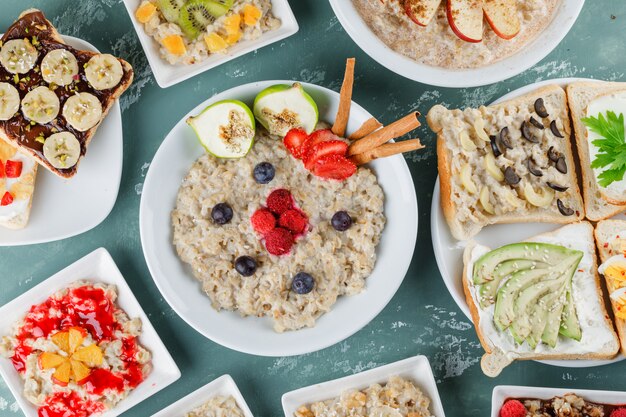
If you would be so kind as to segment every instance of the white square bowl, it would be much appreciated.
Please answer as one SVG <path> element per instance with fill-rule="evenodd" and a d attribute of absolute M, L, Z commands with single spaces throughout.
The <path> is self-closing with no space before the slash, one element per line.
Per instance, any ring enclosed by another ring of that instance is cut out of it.
<path fill-rule="evenodd" d="M 424 356 L 414 356 L 400 361 L 342 378 L 306 387 L 286 393 L 282 397 L 282 404 L 285 417 L 294 417 L 294 414 L 300 406 L 335 398 L 341 395 L 344 391 L 354 389 L 362 390 L 376 383 L 384 384 L 393 376 L 400 376 L 413 382 L 431 401 L 429 410 L 436 417 L 446 417 L 441 402 L 434 377 L 428 359 Z"/>
<path fill-rule="evenodd" d="M 201 62 L 191 65 L 174 65 L 170 64 L 160 56 L 159 45 L 151 36 L 147 35 L 142 24 L 135 19 L 135 11 L 143 0 L 123 0 L 147 58 L 155 78 L 160 87 L 166 88 L 248 53 L 286 38 L 298 32 L 299 28 L 298 24 L 287 0 L 272 0 L 272 14 L 281 21 L 281 26 L 277 29 L 262 34 L 258 39 L 239 42 L 231 47 L 223 54 L 213 54 Z"/>
<path fill-rule="evenodd" d="M 522 386 L 496 386 L 493 391 L 492 398 L 492 408 L 491 417 L 499 417 L 500 410 L 505 400 L 509 398 L 528 398 L 549 399 L 558 396 L 562 396 L 568 393 L 574 393 L 589 402 L 618 405 L 626 405 L 626 392 L 575 389 L 567 388 L 546 388 Z"/>
<path fill-rule="evenodd" d="M 237 404 L 242 411 L 245 417 L 254 417 L 234 381 L 230 375 L 226 374 L 216 379 L 184 397 L 152 416 L 153 417 L 179 417 L 185 413 L 189 412 L 205 403 L 215 396 L 233 396 Z"/>
<path fill-rule="evenodd" d="M 164 345 L 108 252 L 103 248 L 99 248 L 60 271 L 20 296 L 0 308 L 0 336 L 10 335 L 13 323 L 23 317 L 31 305 L 45 301 L 50 295 L 76 281 L 82 280 L 94 283 L 98 282 L 115 285 L 118 293 L 116 304 L 132 318 L 137 317 L 141 319 L 143 332 L 139 339 L 140 343 L 151 352 L 153 369 L 146 379 L 113 409 L 101 414 L 101 417 L 115 417 L 156 393 L 180 378 L 181 373 Z M 0 373 L 20 406 L 26 417 L 38 417 L 37 408 L 23 396 L 23 382 L 9 359 L 0 358 Z"/>

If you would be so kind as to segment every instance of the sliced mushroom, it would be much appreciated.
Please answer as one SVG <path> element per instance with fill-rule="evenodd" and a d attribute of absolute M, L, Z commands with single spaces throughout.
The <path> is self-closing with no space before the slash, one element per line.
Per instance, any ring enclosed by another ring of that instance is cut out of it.
<path fill-rule="evenodd" d="M 565 206 L 563 202 L 559 199 L 557 199 L 557 206 L 560 213 L 565 216 L 570 216 L 574 214 L 574 210 L 572 208 L 568 207 Z"/>
<path fill-rule="evenodd" d="M 534 106 L 535 111 L 540 117 L 544 118 L 549 116 L 549 115 L 545 107 L 545 104 L 543 98 L 539 98 L 535 101 Z"/>
<path fill-rule="evenodd" d="M 556 162 L 556 164 L 555 166 L 558 171 L 563 174 L 567 174 L 568 171 L 566 162 L 565 161 L 564 157 L 560 157 Z"/>
<path fill-rule="evenodd" d="M 542 171 L 538 168 L 537 168 L 532 160 L 532 158 L 528 158 L 526 162 L 527 168 L 531 174 L 538 177 L 542 177 L 543 175 Z"/>
<path fill-rule="evenodd" d="M 551 188 L 556 191 L 561 192 L 567 191 L 569 187 L 565 186 L 558 185 L 551 182 L 547 182 L 546 184 Z"/>
<path fill-rule="evenodd" d="M 539 121 L 533 117 L 531 116 L 529 121 L 530 121 L 531 124 L 537 128 L 542 130 L 545 129 L 545 126 Z"/>
<path fill-rule="evenodd" d="M 518 184 L 521 180 L 521 179 L 515 172 L 513 168 L 509 166 L 505 169 L 504 173 L 505 181 L 510 185 L 514 185 Z"/>
<path fill-rule="evenodd" d="M 559 138 L 564 138 L 564 137 L 559 130 L 556 124 L 556 120 L 553 120 L 550 124 L 550 129 L 551 131 L 554 135 L 555 136 Z"/>
<path fill-rule="evenodd" d="M 497 142 L 497 138 L 495 135 L 491 135 L 490 137 L 490 141 L 491 147 L 493 153 L 496 158 L 503 154 L 502 153 L 499 148 Z"/>
<path fill-rule="evenodd" d="M 553 146 L 551 146 L 548 151 L 548 157 L 550 160 L 551 161 L 556 163 L 562 156 L 559 152 L 555 150 Z"/>
<path fill-rule="evenodd" d="M 539 139 L 538 139 L 534 136 L 530 130 L 530 126 L 528 122 L 524 121 L 522 124 L 521 128 L 522 136 L 528 141 L 535 144 L 539 143 Z"/>
<path fill-rule="evenodd" d="M 510 139 L 509 132 L 509 128 L 507 127 L 503 127 L 505 128 L 502 128 L 499 134 L 498 138 L 500 142 L 504 147 L 509 149 L 513 149 L 513 146 Z"/>

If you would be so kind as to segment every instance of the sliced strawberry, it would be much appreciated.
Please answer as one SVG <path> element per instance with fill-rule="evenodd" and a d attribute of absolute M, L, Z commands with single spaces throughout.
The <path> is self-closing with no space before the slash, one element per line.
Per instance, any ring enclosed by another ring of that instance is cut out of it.
<path fill-rule="evenodd" d="M 285 137 L 283 141 L 284 144 L 287 149 L 295 158 L 300 159 L 302 158 L 302 144 L 308 139 L 308 134 L 303 129 L 295 128 L 289 131 Z"/>
<path fill-rule="evenodd" d="M 340 139 L 329 129 L 323 129 L 319 130 L 313 132 L 303 144 L 302 147 L 302 155 L 306 155 L 309 149 L 310 149 L 316 144 L 325 141 L 336 140 Z"/>
<path fill-rule="evenodd" d="M 330 154 L 345 156 L 348 148 L 348 146 L 345 142 L 338 140 L 331 140 L 317 143 L 308 149 L 306 154 L 303 159 L 304 164 L 306 169 L 311 170 L 314 166 L 316 161 L 322 157 Z"/>
<path fill-rule="evenodd" d="M 318 159 L 312 171 L 316 176 L 328 179 L 343 180 L 347 179 L 355 173 L 357 169 L 356 165 L 344 156 L 340 155 L 330 154 L 331 155 L 326 155 Z"/>
<path fill-rule="evenodd" d="M 5 176 L 4 165 L 1 160 L 0 163 L 0 178 L 4 178 Z"/>
<path fill-rule="evenodd" d="M 17 161 L 7 160 L 5 166 L 5 173 L 7 178 L 16 178 L 20 177 L 22 170 L 23 163 L 21 161 Z"/>
<path fill-rule="evenodd" d="M 5 206 L 9 205 L 13 202 L 14 198 L 12 194 L 10 192 L 6 191 L 0 201 L 0 206 Z"/>

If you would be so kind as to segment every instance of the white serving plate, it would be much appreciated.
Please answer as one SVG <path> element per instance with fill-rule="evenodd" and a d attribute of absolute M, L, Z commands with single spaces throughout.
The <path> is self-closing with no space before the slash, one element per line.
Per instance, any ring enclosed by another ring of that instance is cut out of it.
<path fill-rule="evenodd" d="M 0 246 L 14 246 L 49 242 L 74 236 L 90 230 L 100 224 L 110 213 L 116 201 L 121 180 L 123 157 L 123 137 L 120 104 L 116 102 L 111 108 L 108 115 L 98 128 L 79 166 L 77 174 L 73 178 L 65 179 L 59 177 L 40 166 L 38 171 L 29 223 L 24 229 L 18 230 L 0 229 Z M 68 36 L 62 36 L 65 42 L 76 49 L 98 51 L 94 46 L 83 40 Z"/>
<path fill-rule="evenodd" d="M 437 264 L 445 284 L 456 303 L 466 316 L 471 320 L 471 314 L 466 301 L 461 279 L 463 271 L 463 252 L 467 242 L 456 240 L 451 234 L 441 207 L 439 182 L 438 178 L 433 191 L 431 210 L 431 231 L 434 251 Z M 516 224 L 502 224 L 490 225 L 482 229 L 480 233 L 472 239 L 493 249 L 510 243 L 524 240 L 536 235 L 555 230 L 563 225 L 544 223 L 518 223 Z M 547 85 L 556 84 L 563 86 L 576 81 L 593 81 L 588 79 L 576 78 L 564 78 L 543 81 L 529 85 L 513 91 L 495 101 L 494 104 L 515 98 Z M 568 367 L 589 367 L 607 364 L 626 359 L 621 353 L 614 360 L 579 360 L 557 361 L 540 361 L 549 365 Z M 625 218 L 622 213 L 615 218 Z"/>
<path fill-rule="evenodd" d="M 54 293 L 79 280 L 112 284 L 117 287 L 118 297 L 116 304 L 132 318 L 137 316 L 141 319 L 143 332 L 139 339 L 141 344 L 151 352 L 153 369 L 146 379 L 112 410 L 101 414 L 101 417 L 116 417 L 166 387 L 180 378 L 180 371 L 144 312 L 107 250 L 103 248 L 99 248 L 65 268 L 0 308 L 0 336 L 9 335 L 14 323 L 26 313 L 31 305 L 43 302 Z M 26 417 L 38 417 L 37 409 L 22 394 L 23 382 L 9 359 L 0 358 L 0 373 Z"/>
<path fill-rule="evenodd" d="M 215 396 L 233 396 L 245 417 L 254 417 L 250 410 L 238 388 L 235 382 L 230 375 L 226 374 L 216 379 L 184 397 L 151 417 L 179 417 L 202 405 Z"/>
<path fill-rule="evenodd" d="M 345 391 L 353 389 L 363 390 L 373 384 L 384 384 L 393 376 L 403 377 L 413 382 L 431 401 L 429 409 L 434 417 L 444 417 L 445 415 L 436 384 L 428 359 L 424 356 L 414 356 L 400 361 L 342 378 L 305 387 L 286 393 L 282 397 L 282 404 L 285 417 L 293 417 L 297 409 L 301 406 L 338 397 Z"/>
<path fill-rule="evenodd" d="M 573 393 L 581 397 L 590 402 L 617 405 L 626 405 L 626 392 L 591 390 L 572 389 L 564 388 L 548 388 L 517 386 L 496 386 L 493 391 L 492 398 L 492 406 L 491 417 L 499 417 L 500 409 L 506 399 L 513 398 L 530 398 L 549 399 L 558 396 L 562 396 L 569 393 Z"/>
<path fill-rule="evenodd" d="M 154 280 L 167 302 L 191 326 L 206 337 L 224 346 L 246 353 L 267 356 L 291 356 L 315 351 L 332 345 L 352 335 L 372 320 L 389 302 L 400 285 L 408 269 L 414 250 L 418 228 L 417 203 L 413 182 L 404 158 L 400 155 L 377 160 L 371 164 L 385 193 L 385 212 L 387 223 L 377 250 L 378 259 L 373 274 L 366 280 L 366 290 L 358 295 L 340 298 L 331 311 L 320 318 L 315 327 L 281 334 L 273 331 L 271 319 L 251 317 L 243 318 L 236 312 L 216 311 L 187 266 L 178 257 L 172 242 L 170 214 L 174 207 L 180 184 L 195 160 L 206 153 L 185 121 L 189 115 L 197 114 L 211 103 L 226 99 L 239 99 L 251 105 L 258 92 L 271 85 L 282 83 L 290 84 L 294 81 L 267 81 L 243 85 L 221 93 L 202 103 L 181 119 L 164 140 L 151 163 L 143 189 L 140 208 L 140 228 L 142 245 L 147 264 Z M 311 84 L 301 83 L 319 105 L 320 120 L 334 120 L 339 101 L 339 93 Z M 348 131 L 354 131 L 372 115 L 353 102 Z"/>
<path fill-rule="evenodd" d="M 298 33 L 299 27 L 287 0 L 272 0 L 272 12 L 275 17 L 281 20 L 282 26 L 276 30 L 267 32 L 257 39 L 240 42 L 233 46 L 225 54 L 215 54 L 194 65 L 172 65 L 160 56 L 160 47 L 152 37 L 146 34 L 142 23 L 138 22 L 135 17 L 135 12 L 143 0 L 124 0 L 124 3 L 158 85 L 163 88 L 167 88 L 229 61 Z"/>
<path fill-rule="evenodd" d="M 394 51 L 378 38 L 361 17 L 351 0 L 330 0 L 331 6 L 345 30 L 359 47 L 377 62 L 400 75 L 415 81 L 435 86 L 459 88 L 480 86 L 495 83 L 510 78 L 523 72 L 536 64 L 554 50 L 565 37 L 575 22 L 584 4 L 584 0 L 563 0 L 553 20 L 538 38 L 521 48 L 517 53 L 507 58 L 480 68 L 457 70 L 430 66 L 418 63 L 407 57 Z"/>

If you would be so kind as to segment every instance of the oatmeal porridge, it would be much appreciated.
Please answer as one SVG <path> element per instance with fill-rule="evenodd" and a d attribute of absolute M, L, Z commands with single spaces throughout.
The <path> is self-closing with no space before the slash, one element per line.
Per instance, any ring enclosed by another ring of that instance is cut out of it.
<path fill-rule="evenodd" d="M 504 415 L 512 417 L 543 417 L 547 416 L 562 417 L 615 417 L 624 415 L 626 411 L 625 405 L 593 403 L 573 393 L 569 393 L 562 396 L 558 396 L 550 399 L 537 399 L 533 398 L 507 399 L 501 408 L 500 415 Z"/>
<path fill-rule="evenodd" d="M 508 40 L 498 37 L 488 25 L 484 24 L 482 42 L 472 43 L 460 39 L 451 28 L 445 11 L 445 2 L 440 5 L 435 15 L 427 26 L 419 26 L 408 17 L 404 10 L 403 0 L 352 0 L 355 7 L 370 29 L 389 47 L 395 51 L 422 64 L 440 67 L 461 69 L 482 67 L 512 55 L 537 38 L 552 20 L 562 0 L 526 0 L 517 2 L 521 30 L 516 36 Z"/>
<path fill-rule="evenodd" d="M 374 384 L 363 390 L 347 390 L 337 398 L 301 406 L 296 412 L 294 417 L 382 417 L 386 416 L 409 417 L 432 417 L 429 409 L 430 399 L 409 380 L 397 376 L 391 377 L 385 385 Z"/>
<path fill-rule="evenodd" d="M 239 407 L 235 399 L 231 396 L 226 397 L 222 396 L 215 396 L 205 403 L 192 411 L 185 414 L 184 417 L 245 417 L 242 411 Z"/>

